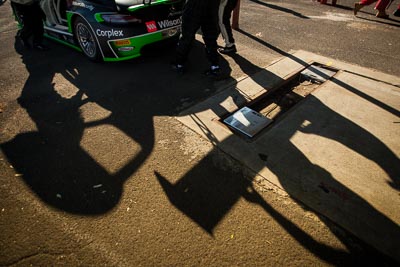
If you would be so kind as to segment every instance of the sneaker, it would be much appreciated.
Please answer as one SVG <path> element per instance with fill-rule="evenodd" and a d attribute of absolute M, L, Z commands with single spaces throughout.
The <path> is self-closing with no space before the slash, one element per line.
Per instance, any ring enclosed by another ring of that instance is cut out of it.
<path fill-rule="evenodd" d="M 221 70 L 220 66 L 216 65 L 215 66 L 211 66 L 210 69 L 206 70 L 204 74 L 207 76 L 211 76 L 216 77 L 221 75 Z"/>
<path fill-rule="evenodd" d="M 226 47 L 218 49 L 218 51 L 222 54 L 227 54 L 236 53 L 237 51 L 236 46 L 234 45 L 230 47 Z"/>
<path fill-rule="evenodd" d="M 172 62 L 174 63 L 171 63 L 171 66 L 173 70 L 179 74 L 183 74 L 185 69 L 184 66 L 184 65 L 176 63 Z"/>
<path fill-rule="evenodd" d="M 42 44 L 35 44 L 33 45 L 34 49 L 41 51 L 48 51 L 50 48 Z"/>

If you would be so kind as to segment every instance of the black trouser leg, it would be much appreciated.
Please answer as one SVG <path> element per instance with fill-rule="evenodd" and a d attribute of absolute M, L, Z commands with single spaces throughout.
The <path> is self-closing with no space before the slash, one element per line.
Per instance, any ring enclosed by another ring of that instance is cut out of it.
<path fill-rule="evenodd" d="M 207 56 L 212 65 L 218 65 L 219 63 L 219 55 L 217 51 L 218 46 L 217 44 L 217 40 L 219 33 L 217 8 L 215 8 L 215 12 L 216 13 L 211 16 L 204 17 L 201 27 L 203 34 L 203 39 L 205 44 Z"/>
<path fill-rule="evenodd" d="M 32 13 L 31 11 L 32 16 L 30 20 L 32 24 L 33 44 L 41 44 L 43 41 L 44 28 L 43 27 L 43 12 L 41 8 L 38 3 L 32 6 Z"/>
<path fill-rule="evenodd" d="M 19 32 L 19 36 L 22 40 L 26 41 L 31 37 L 33 33 L 32 26 L 29 20 L 30 17 L 32 17 L 32 14 L 30 14 L 31 10 L 30 11 L 29 6 L 19 4 L 12 2 L 12 4 L 17 14 L 22 21 L 22 28 Z"/>
<path fill-rule="evenodd" d="M 183 65 L 187 60 L 188 55 L 190 51 L 192 44 L 195 38 L 195 35 L 197 31 L 200 27 L 200 22 L 198 18 L 193 14 L 189 12 L 184 14 L 182 17 L 182 31 L 181 36 L 178 42 L 176 50 L 176 62 L 177 64 L 181 64 Z"/>
<path fill-rule="evenodd" d="M 21 15 L 22 19 L 23 26 L 19 34 L 20 38 L 26 41 L 33 35 L 33 43 L 38 44 L 42 43 L 44 30 L 43 27 L 43 21 L 42 21 L 44 14 L 38 3 L 30 5 L 25 5 L 17 4 L 13 3 L 15 8 L 17 12 Z"/>

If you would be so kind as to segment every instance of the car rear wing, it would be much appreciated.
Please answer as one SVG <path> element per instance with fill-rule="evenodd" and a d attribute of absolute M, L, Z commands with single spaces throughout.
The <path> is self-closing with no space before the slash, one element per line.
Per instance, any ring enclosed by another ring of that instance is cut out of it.
<path fill-rule="evenodd" d="M 168 4 L 181 1 L 183 0 L 115 0 L 116 5 L 120 8 L 125 9 L 131 11 L 135 11 L 135 10 L 154 5 L 164 4 Z"/>

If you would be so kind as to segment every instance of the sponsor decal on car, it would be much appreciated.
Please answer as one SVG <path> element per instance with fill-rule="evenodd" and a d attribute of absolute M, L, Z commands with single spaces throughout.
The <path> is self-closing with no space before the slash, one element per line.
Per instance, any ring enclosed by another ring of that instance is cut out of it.
<path fill-rule="evenodd" d="M 148 21 L 150 22 L 146 22 L 147 31 L 150 33 L 150 32 L 154 32 L 158 30 L 157 29 L 156 22 L 154 21 Z"/>
<path fill-rule="evenodd" d="M 90 10 L 91 11 L 95 8 L 91 5 L 88 5 L 82 2 L 77 1 L 73 1 L 72 4 L 74 6 L 82 7 Z"/>
<path fill-rule="evenodd" d="M 115 45 L 120 46 L 130 45 L 131 43 L 132 42 L 128 39 L 126 40 L 121 40 L 115 41 Z"/>
<path fill-rule="evenodd" d="M 167 20 L 159 21 L 158 24 L 161 29 L 169 28 L 172 27 L 176 26 L 181 25 L 181 18 L 177 18 L 179 19 L 171 20 Z"/>
<path fill-rule="evenodd" d="M 110 38 L 111 37 L 124 37 L 123 30 L 113 30 L 115 29 L 107 30 L 103 30 L 97 29 L 96 32 L 97 36 L 106 37 Z"/>
<path fill-rule="evenodd" d="M 165 29 L 181 25 L 181 18 L 176 18 L 178 19 L 171 20 L 165 19 L 167 20 L 158 21 L 157 23 L 154 21 L 149 21 L 145 23 L 147 28 L 147 30 L 149 33 L 157 31 L 157 24 L 160 29 Z"/>

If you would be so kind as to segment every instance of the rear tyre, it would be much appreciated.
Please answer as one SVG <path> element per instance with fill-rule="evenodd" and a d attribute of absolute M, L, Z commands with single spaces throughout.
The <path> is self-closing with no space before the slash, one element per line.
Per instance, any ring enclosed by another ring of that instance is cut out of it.
<path fill-rule="evenodd" d="M 90 60 L 95 61 L 100 61 L 101 57 L 100 50 L 98 45 L 94 34 L 90 27 L 86 21 L 80 17 L 77 17 L 74 23 L 74 31 L 75 37 L 77 40 L 83 52 Z"/>

